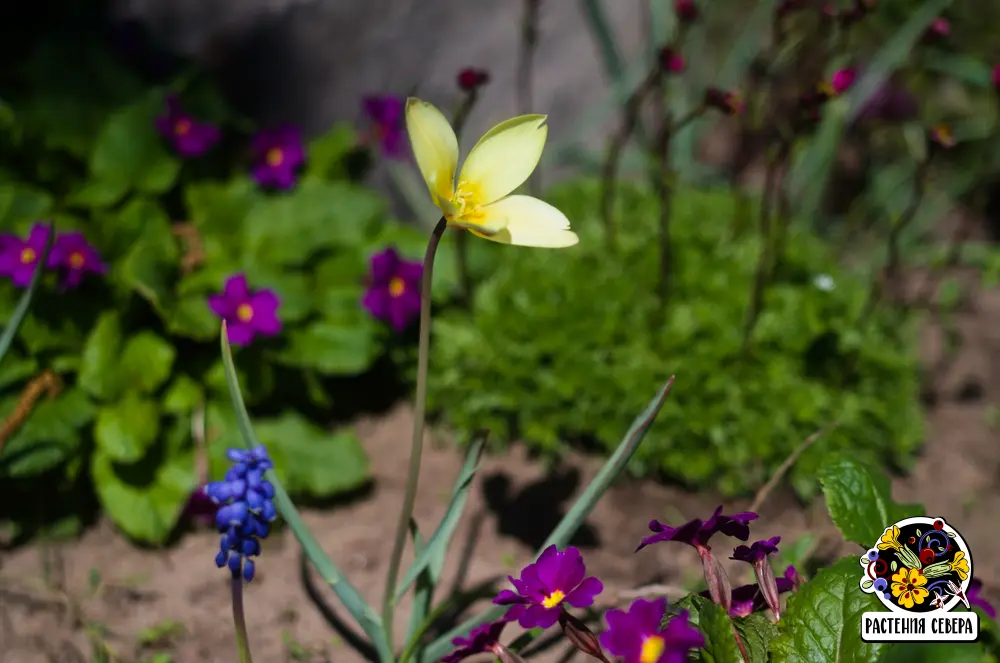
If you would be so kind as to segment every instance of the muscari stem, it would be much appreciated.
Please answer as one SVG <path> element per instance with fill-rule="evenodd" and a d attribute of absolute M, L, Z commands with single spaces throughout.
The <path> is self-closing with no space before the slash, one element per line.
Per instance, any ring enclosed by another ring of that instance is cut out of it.
<path fill-rule="evenodd" d="M 418 357 L 413 432 L 410 459 L 402 507 L 390 556 L 383 602 L 383 625 L 391 648 L 392 641 L 394 598 L 402 554 L 409 530 L 409 525 L 413 510 L 418 482 L 422 450 L 425 418 L 429 355 L 432 277 L 434 258 L 441 238 L 447 226 L 443 216 L 432 231 L 424 257 L 421 287 L 421 304 L 419 328 Z"/>
<path fill-rule="evenodd" d="M 232 573 L 231 586 L 233 613 L 233 618 L 238 652 L 240 663 L 252 663 L 252 658 L 249 647 L 245 618 L 243 602 L 243 581 L 241 576 L 237 573 Z"/>

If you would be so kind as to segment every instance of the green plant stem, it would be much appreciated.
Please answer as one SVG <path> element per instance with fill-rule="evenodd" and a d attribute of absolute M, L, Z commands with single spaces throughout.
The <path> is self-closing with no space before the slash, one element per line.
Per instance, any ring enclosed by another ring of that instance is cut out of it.
<path fill-rule="evenodd" d="M 232 604 L 233 610 L 233 620 L 240 663 L 252 663 L 252 658 L 249 647 L 245 618 L 243 598 L 243 580 L 239 574 L 233 573 L 231 581 Z"/>
<path fill-rule="evenodd" d="M 413 434 L 410 459 L 402 507 L 390 556 L 383 603 L 383 626 L 391 648 L 393 624 L 394 596 L 403 551 L 413 511 L 420 470 L 425 420 L 429 354 L 432 280 L 434 260 L 440 240 L 447 226 L 446 220 L 443 216 L 434 228 L 429 239 L 423 263 L 418 350 L 418 363 L 415 394 Z"/>

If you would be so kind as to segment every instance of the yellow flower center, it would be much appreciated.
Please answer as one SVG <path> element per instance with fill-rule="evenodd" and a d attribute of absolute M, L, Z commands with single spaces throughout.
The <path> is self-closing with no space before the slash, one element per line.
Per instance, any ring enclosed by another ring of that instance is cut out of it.
<path fill-rule="evenodd" d="M 246 323 L 251 321 L 253 317 L 253 311 L 252 307 L 248 304 L 245 303 L 238 306 L 237 311 L 237 317 L 241 322 Z"/>
<path fill-rule="evenodd" d="M 395 277 L 389 282 L 388 291 L 391 297 L 396 298 L 402 295 L 406 290 L 406 285 L 403 279 L 399 277 Z"/>
<path fill-rule="evenodd" d="M 73 269 L 80 269 L 84 267 L 85 263 L 85 259 L 82 253 L 78 251 L 73 251 L 69 256 L 68 260 L 69 266 Z"/>
<path fill-rule="evenodd" d="M 265 156 L 266 162 L 269 166 L 274 167 L 280 166 L 283 163 L 284 157 L 283 149 L 276 147 L 269 149 Z"/>
<path fill-rule="evenodd" d="M 543 600 L 542 605 L 546 608 L 552 608 L 558 606 L 562 602 L 566 595 L 560 590 L 555 590 Z"/>
<path fill-rule="evenodd" d="M 641 663 L 656 663 L 662 655 L 665 649 L 665 640 L 659 636 L 654 635 L 645 638 L 641 646 L 640 659 Z"/>
<path fill-rule="evenodd" d="M 442 207 L 448 221 L 480 226 L 485 215 L 481 209 L 482 205 L 482 197 L 480 189 L 475 183 L 459 182 L 450 201 L 446 201 Z"/>
<path fill-rule="evenodd" d="M 37 254 L 35 250 L 28 247 L 22 249 L 20 256 L 20 262 L 25 265 L 34 263 L 37 258 Z"/>
<path fill-rule="evenodd" d="M 190 120 L 186 119 L 180 119 L 175 122 L 174 129 L 176 135 L 181 136 L 185 135 L 191 130 L 192 126 Z"/>

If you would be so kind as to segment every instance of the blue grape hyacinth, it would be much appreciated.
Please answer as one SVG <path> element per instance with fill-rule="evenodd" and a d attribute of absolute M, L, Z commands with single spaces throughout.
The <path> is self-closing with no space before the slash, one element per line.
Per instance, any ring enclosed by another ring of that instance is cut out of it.
<path fill-rule="evenodd" d="M 247 583 L 253 579 L 255 572 L 255 564 L 252 558 L 258 556 L 261 551 L 260 540 L 266 538 L 270 531 L 270 524 L 278 516 L 273 501 L 275 491 L 272 483 L 263 478 L 264 472 L 274 467 L 264 446 L 258 446 L 251 450 L 227 449 L 226 456 L 234 464 L 226 473 L 224 480 L 206 484 L 205 494 L 219 505 L 215 520 L 220 534 L 220 550 L 216 557 L 216 563 L 219 568 L 228 567 L 235 578 L 242 574 Z"/>

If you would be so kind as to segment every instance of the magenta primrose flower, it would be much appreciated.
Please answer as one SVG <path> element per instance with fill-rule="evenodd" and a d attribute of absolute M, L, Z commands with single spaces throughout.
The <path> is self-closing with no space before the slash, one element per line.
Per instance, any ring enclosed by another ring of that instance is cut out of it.
<path fill-rule="evenodd" d="M 401 159 L 407 155 L 407 139 L 404 114 L 405 100 L 397 96 L 384 95 L 365 97 L 362 102 L 364 113 L 370 122 L 374 142 L 378 144 L 383 155 L 391 159 Z"/>
<path fill-rule="evenodd" d="M 182 109 L 179 98 L 175 95 L 169 95 L 165 102 L 166 112 L 155 119 L 155 128 L 171 145 L 178 154 L 183 157 L 195 157 L 200 156 L 209 151 L 220 139 L 220 131 L 214 126 L 197 120 Z"/>
<path fill-rule="evenodd" d="M 758 585 L 768 606 L 770 607 L 776 618 L 780 618 L 781 609 L 779 591 L 774 573 L 767 556 L 778 552 L 777 545 L 781 538 L 776 536 L 769 539 L 755 542 L 750 546 L 742 545 L 735 548 L 731 559 L 746 562 L 752 565 Z"/>
<path fill-rule="evenodd" d="M 255 162 L 252 168 L 252 176 L 260 186 L 284 190 L 292 189 L 296 182 L 298 169 L 305 161 L 305 149 L 300 129 L 290 126 L 286 126 L 271 130 L 260 131 L 253 139 L 253 149 L 255 156 Z"/>
<path fill-rule="evenodd" d="M 538 627 L 549 628 L 557 622 L 562 611 L 564 602 L 576 608 L 590 607 L 603 589 L 603 583 L 595 577 L 586 577 L 586 567 L 577 547 L 571 547 L 559 552 L 554 544 L 543 551 L 537 561 L 523 568 L 519 579 L 508 576 L 516 591 L 504 590 L 493 600 L 494 604 L 511 606 L 506 613 L 505 621 L 517 621 L 522 628 L 529 629 Z"/>
<path fill-rule="evenodd" d="M 389 323 L 398 333 L 402 333 L 419 316 L 421 305 L 420 291 L 423 267 L 421 262 L 404 261 L 392 247 L 372 256 L 369 283 L 361 304 L 374 318 Z"/>
<path fill-rule="evenodd" d="M 0 276 L 10 278 L 15 287 L 26 288 L 30 283 L 49 236 L 49 226 L 42 224 L 33 224 L 27 239 L 22 239 L 16 235 L 6 234 L 0 238 Z M 53 266 L 51 250 L 47 266 Z"/>
<path fill-rule="evenodd" d="M 87 272 L 102 275 L 107 274 L 107 265 L 102 261 L 99 253 L 86 239 L 82 232 L 69 232 L 57 236 L 51 250 L 48 262 L 48 267 L 60 269 L 64 273 L 63 286 L 69 288 L 74 288 L 78 286 Z"/>
<path fill-rule="evenodd" d="M 759 612 L 769 607 L 761 588 L 756 583 L 741 586 L 732 590 L 731 597 L 731 605 L 729 609 L 730 617 L 744 617 L 755 612 Z M 796 590 L 795 583 L 792 577 L 788 575 L 788 571 L 795 572 L 794 566 L 789 568 L 784 577 L 776 578 L 777 592 L 781 594 Z M 711 598 L 709 590 L 705 590 L 699 594 L 706 598 Z"/>
<path fill-rule="evenodd" d="M 210 296 L 207 301 L 212 311 L 227 323 L 229 341 L 233 344 L 243 346 L 247 345 L 257 336 L 275 336 L 281 331 L 282 325 L 277 313 L 280 303 L 278 295 L 270 289 L 250 290 L 244 274 L 237 274 L 227 279 L 222 293 Z"/>
<path fill-rule="evenodd" d="M 499 638 L 503 630 L 509 622 L 504 619 L 490 623 L 484 624 L 473 629 L 467 637 L 458 637 L 453 639 L 451 643 L 458 648 L 441 659 L 441 663 L 456 663 L 468 657 L 479 654 L 489 652 L 493 653 L 499 658 L 497 651 L 499 643 Z"/>
<path fill-rule="evenodd" d="M 983 585 L 982 581 L 978 579 L 972 579 L 966 593 L 966 597 L 969 601 L 970 605 L 978 607 L 984 611 L 991 619 L 996 619 L 997 613 L 996 609 L 991 603 L 981 596 Z"/>
<path fill-rule="evenodd" d="M 749 537 L 749 528 L 748 523 L 758 518 L 758 514 L 751 512 L 740 512 L 729 516 L 721 514 L 723 506 L 719 506 L 708 520 L 694 519 L 676 528 L 664 525 L 655 520 L 650 521 L 648 527 L 654 534 L 641 540 L 636 552 L 653 543 L 669 541 L 673 541 L 687 544 L 697 548 L 709 548 L 708 542 L 711 537 L 720 532 L 745 542 Z"/>
<path fill-rule="evenodd" d="M 688 623 L 688 612 L 682 612 L 668 621 L 665 629 L 660 626 L 666 614 L 667 600 L 662 597 L 654 600 L 637 599 L 630 606 L 627 612 L 622 610 L 609 610 L 605 616 L 608 628 L 600 637 L 600 641 L 605 649 L 624 663 L 686 663 L 688 652 L 705 646 L 705 639 L 699 630 Z"/>

